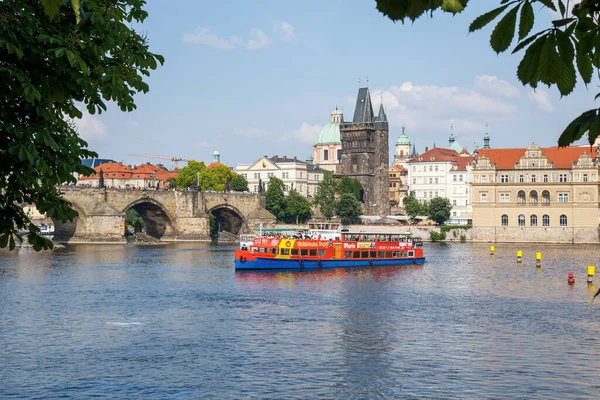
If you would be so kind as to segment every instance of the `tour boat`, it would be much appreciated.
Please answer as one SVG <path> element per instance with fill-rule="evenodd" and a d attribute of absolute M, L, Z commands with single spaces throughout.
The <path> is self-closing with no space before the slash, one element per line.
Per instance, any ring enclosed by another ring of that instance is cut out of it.
<path fill-rule="evenodd" d="M 300 230 L 290 234 L 273 233 L 253 235 L 240 235 L 240 249 L 235 250 L 235 268 L 239 270 L 260 269 L 306 269 L 371 266 L 411 264 L 421 264 L 425 262 L 424 251 L 420 240 L 414 240 L 409 232 L 401 233 L 330 231 Z"/>

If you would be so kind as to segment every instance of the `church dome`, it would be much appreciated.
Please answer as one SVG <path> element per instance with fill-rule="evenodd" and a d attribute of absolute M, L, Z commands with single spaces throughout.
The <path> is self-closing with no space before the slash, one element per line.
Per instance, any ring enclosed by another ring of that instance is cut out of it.
<path fill-rule="evenodd" d="M 403 133 L 397 140 L 396 143 L 396 145 L 410 145 L 410 141 L 407 135 Z"/>
<path fill-rule="evenodd" d="M 338 122 L 330 122 L 322 128 L 317 138 L 316 145 L 325 144 L 341 144 L 340 125 Z"/>

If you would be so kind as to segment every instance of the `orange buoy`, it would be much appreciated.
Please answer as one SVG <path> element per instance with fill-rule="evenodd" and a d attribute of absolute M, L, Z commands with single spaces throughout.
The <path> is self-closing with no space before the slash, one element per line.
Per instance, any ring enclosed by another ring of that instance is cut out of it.
<path fill-rule="evenodd" d="M 574 273 L 573 275 L 573 273 L 569 273 L 568 276 L 568 284 L 571 285 L 575 283 Z"/>

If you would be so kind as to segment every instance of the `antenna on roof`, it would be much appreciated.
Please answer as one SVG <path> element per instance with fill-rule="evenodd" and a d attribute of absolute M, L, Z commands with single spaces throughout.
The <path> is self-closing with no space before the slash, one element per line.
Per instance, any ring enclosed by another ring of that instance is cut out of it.
<path fill-rule="evenodd" d="M 362 83 L 361 82 L 361 78 L 359 76 L 358 78 L 358 84 Z"/>
<path fill-rule="evenodd" d="M 366 82 L 368 88 L 369 80 L 368 76 L 367 75 L 366 78 Z"/>

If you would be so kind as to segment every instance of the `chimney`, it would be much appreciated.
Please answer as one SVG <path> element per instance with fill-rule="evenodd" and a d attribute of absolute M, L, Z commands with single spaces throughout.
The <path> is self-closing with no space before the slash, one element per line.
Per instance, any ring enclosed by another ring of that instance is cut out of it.
<path fill-rule="evenodd" d="M 297 161 L 297 157 L 295 155 L 293 159 L 295 161 Z"/>
<path fill-rule="evenodd" d="M 274 157 L 273 157 L 275 161 L 278 161 L 278 155 L 274 155 Z"/>
<path fill-rule="evenodd" d="M 287 161 L 287 156 L 283 156 L 283 161 Z"/>
<path fill-rule="evenodd" d="M 429 150 L 427 146 L 425 148 L 425 152 L 429 152 L 427 151 Z"/>

